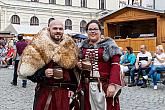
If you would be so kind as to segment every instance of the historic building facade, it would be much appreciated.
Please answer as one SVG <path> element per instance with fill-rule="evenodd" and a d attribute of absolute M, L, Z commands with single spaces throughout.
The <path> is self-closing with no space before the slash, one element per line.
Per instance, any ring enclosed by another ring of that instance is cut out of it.
<path fill-rule="evenodd" d="M 83 33 L 86 23 L 92 19 L 97 19 L 101 14 L 105 10 L 110 10 L 114 7 L 107 4 L 109 4 L 116 3 L 117 6 L 117 1 L 118 0 L 113 0 L 114 2 L 110 3 L 110 0 L 1 0 L 0 3 L 0 31 L 3 31 L 9 24 L 28 25 L 34 26 L 35 25 L 44 27 L 48 25 L 48 21 L 53 18 L 55 19 L 59 19 L 63 21 L 65 25 L 65 29 L 68 29 L 73 30 L 76 32 Z"/>
<path fill-rule="evenodd" d="M 127 5 L 131 5 L 142 6 L 149 8 L 159 9 L 163 9 L 163 7 L 161 1 L 163 0 L 0 0 L 0 31 L 2 31 L 10 24 L 27 25 L 44 27 L 48 25 L 48 21 L 53 18 L 55 19 L 59 19 L 63 21 L 65 25 L 65 29 L 69 29 L 79 33 L 83 33 L 85 28 L 86 23 L 92 19 L 96 19 L 103 15 L 108 13 L 113 10 L 117 10 Z"/>

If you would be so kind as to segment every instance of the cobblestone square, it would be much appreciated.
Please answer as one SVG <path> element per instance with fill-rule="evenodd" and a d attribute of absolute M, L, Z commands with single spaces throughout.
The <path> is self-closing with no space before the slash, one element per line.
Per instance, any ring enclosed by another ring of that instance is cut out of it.
<path fill-rule="evenodd" d="M 13 71 L 12 69 L 2 68 L 0 68 L 0 110 L 32 110 L 34 94 L 35 84 L 30 81 L 28 81 L 27 88 L 22 88 L 22 83 L 20 79 L 18 79 L 18 85 L 16 86 L 12 86 L 10 83 L 12 79 Z M 153 90 L 153 87 L 151 86 L 146 87 L 148 88 L 133 87 L 129 88 L 130 87 L 124 87 L 120 96 L 121 110 L 165 110 L 165 87 L 163 84 L 159 84 L 158 86 L 158 90 Z"/>

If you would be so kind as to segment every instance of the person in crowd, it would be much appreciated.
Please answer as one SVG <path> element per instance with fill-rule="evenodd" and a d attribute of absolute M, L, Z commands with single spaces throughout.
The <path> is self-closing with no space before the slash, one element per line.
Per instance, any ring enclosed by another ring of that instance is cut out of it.
<path fill-rule="evenodd" d="M 140 48 L 140 53 L 137 54 L 137 58 L 136 60 L 135 67 L 134 67 L 130 70 L 131 80 L 131 84 L 128 85 L 129 87 L 136 86 L 138 83 L 140 75 L 144 76 L 145 74 L 146 76 L 146 72 L 144 72 L 148 70 L 151 63 L 152 58 L 151 53 L 146 50 L 146 46 L 145 45 L 141 45 Z M 141 87 L 141 88 L 145 88 L 147 87 L 146 82 L 146 81 L 143 77 L 143 83 Z M 137 73 L 137 76 L 135 80 L 135 77 L 135 73 Z"/>
<path fill-rule="evenodd" d="M 27 44 L 23 38 L 23 35 L 22 34 L 18 34 L 17 38 L 18 36 L 18 43 L 17 41 L 15 47 L 15 51 L 14 62 L 15 60 L 14 66 L 14 70 L 13 79 L 11 83 L 12 85 L 17 86 L 17 77 L 18 77 L 17 73 L 18 65 L 20 60 L 21 54 L 22 56 L 23 51 L 27 45 Z M 27 82 L 27 80 L 22 80 L 22 87 L 25 88 L 26 88 Z"/>
<path fill-rule="evenodd" d="M 0 65 L 4 65 L 7 66 L 7 63 L 5 61 L 5 57 L 7 53 L 7 48 L 6 50 L 5 45 L 3 45 L 2 41 L 0 44 Z"/>
<path fill-rule="evenodd" d="M 28 44 L 30 44 L 32 41 L 33 37 L 27 36 L 25 37 L 24 38 L 25 42 Z"/>
<path fill-rule="evenodd" d="M 36 71 L 34 75 L 30 76 L 27 76 L 28 79 L 34 82 L 37 82 L 37 85 L 35 91 L 35 95 L 34 99 L 33 110 L 70 110 L 70 104 L 69 106 L 70 100 L 71 96 L 72 98 L 73 93 L 76 89 L 76 84 L 77 80 L 75 75 L 73 71 L 74 68 L 67 68 L 59 64 L 59 62 L 52 60 L 46 64 L 41 68 Z M 50 20 L 49 26 L 47 29 L 47 34 L 44 34 L 44 36 L 49 38 L 52 43 L 53 41 L 54 45 L 57 45 L 62 46 L 61 43 L 62 42 L 63 43 L 68 41 L 68 37 L 65 35 L 64 34 L 64 25 L 61 21 L 57 20 L 52 20 L 51 22 Z M 77 48 L 75 42 L 74 44 L 74 40 L 71 45 L 72 45 L 76 48 Z M 63 47 L 61 48 L 68 49 L 67 47 Z M 75 51 L 75 54 L 79 53 L 77 52 L 79 51 Z M 40 53 L 44 56 L 42 57 L 47 57 L 42 54 L 44 53 Z M 58 56 L 59 53 L 54 53 Z M 49 49 L 51 49 L 51 47 L 46 47 Z M 70 41 L 71 40 L 73 39 L 69 37 Z M 64 61 L 66 59 L 60 59 Z M 71 59 L 67 59 L 70 61 L 71 63 Z M 76 67 L 76 62 L 75 65 Z M 49 35 L 50 33 L 50 37 Z"/>
<path fill-rule="evenodd" d="M 12 44 L 10 44 L 12 43 L 8 44 L 7 55 L 5 57 L 5 61 L 3 61 L 7 64 L 5 65 L 10 65 L 8 66 L 12 68 L 13 64 L 12 66 L 12 62 L 15 52 Z"/>
<path fill-rule="evenodd" d="M 154 54 L 152 55 L 154 59 L 153 64 L 152 64 L 148 75 L 143 76 L 144 78 L 145 79 L 149 79 L 147 78 L 152 76 L 154 85 L 154 90 L 157 90 L 157 71 L 162 72 L 160 71 L 165 71 L 165 56 L 164 49 L 162 45 L 158 45 L 156 48 L 156 53 L 152 53 Z"/>
<path fill-rule="evenodd" d="M 136 59 L 136 57 L 134 53 L 133 54 L 133 50 L 132 47 L 126 47 L 126 51 L 125 55 L 124 55 L 122 60 L 120 60 L 121 67 L 123 71 L 123 73 L 129 72 L 133 67 L 135 63 Z M 123 77 L 124 77 L 124 76 L 123 75 Z"/>
<path fill-rule="evenodd" d="M 86 39 L 82 42 L 79 55 L 80 61 L 78 62 L 78 66 L 82 71 L 80 84 L 79 88 L 82 88 L 85 94 L 84 97 L 85 98 L 84 103 L 82 106 L 84 105 L 84 109 L 87 110 L 120 110 L 119 101 L 118 95 L 115 94 L 120 92 L 118 91 L 121 86 L 120 73 L 120 67 L 119 63 L 121 54 L 121 52 L 119 48 L 116 44 L 114 40 L 110 38 L 106 38 L 102 39 L 101 36 L 101 28 L 100 23 L 96 20 L 91 20 L 86 26 L 86 31 L 88 35 L 88 39 Z"/>

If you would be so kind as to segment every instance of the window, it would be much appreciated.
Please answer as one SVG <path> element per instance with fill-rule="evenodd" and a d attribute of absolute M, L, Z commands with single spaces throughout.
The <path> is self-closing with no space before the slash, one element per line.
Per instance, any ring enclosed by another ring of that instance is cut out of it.
<path fill-rule="evenodd" d="M 82 20 L 80 23 L 80 31 L 81 33 L 85 33 L 86 29 L 86 24 L 87 24 L 85 20 Z"/>
<path fill-rule="evenodd" d="M 31 17 L 30 21 L 30 25 L 39 25 L 39 20 L 36 16 L 32 16 L 34 17 Z"/>
<path fill-rule="evenodd" d="M 65 22 L 65 29 L 69 29 L 72 30 L 72 21 L 69 19 L 68 18 Z"/>
<path fill-rule="evenodd" d="M 99 0 L 99 9 L 103 9 L 102 10 L 106 9 L 106 6 L 105 8 L 106 4 L 105 0 Z"/>
<path fill-rule="evenodd" d="M 142 4 L 142 1 L 140 0 L 132 0 L 132 5 L 139 6 L 143 5 Z"/>
<path fill-rule="evenodd" d="M 39 0 L 30 0 L 33 2 L 39 2 Z"/>
<path fill-rule="evenodd" d="M 129 4 L 129 0 L 119 0 L 119 8 L 122 7 L 127 6 L 125 5 Z"/>
<path fill-rule="evenodd" d="M 20 24 L 20 17 L 17 15 L 13 15 L 11 18 L 11 23 L 14 24 Z"/>
<path fill-rule="evenodd" d="M 49 3 L 52 4 L 56 4 L 56 0 L 49 0 Z"/>
<path fill-rule="evenodd" d="M 65 0 L 65 5 L 68 6 L 72 6 L 72 0 Z"/>
<path fill-rule="evenodd" d="M 87 7 L 87 0 L 81 0 L 81 7 Z"/>

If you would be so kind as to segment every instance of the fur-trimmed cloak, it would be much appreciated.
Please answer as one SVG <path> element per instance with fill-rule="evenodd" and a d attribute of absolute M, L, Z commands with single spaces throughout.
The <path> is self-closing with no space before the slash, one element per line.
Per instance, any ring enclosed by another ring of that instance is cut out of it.
<path fill-rule="evenodd" d="M 24 50 L 19 63 L 18 70 L 18 76 L 22 78 L 25 78 L 34 74 L 37 70 L 41 68 L 52 60 L 62 67 L 68 69 L 74 68 L 77 62 L 78 54 L 76 45 L 73 40 L 70 36 L 66 35 L 63 36 L 63 40 L 59 43 L 61 44 L 57 44 L 51 39 L 48 31 L 47 28 L 43 28 L 37 35 L 37 36 L 33 38 L 32 42 Z"/>

